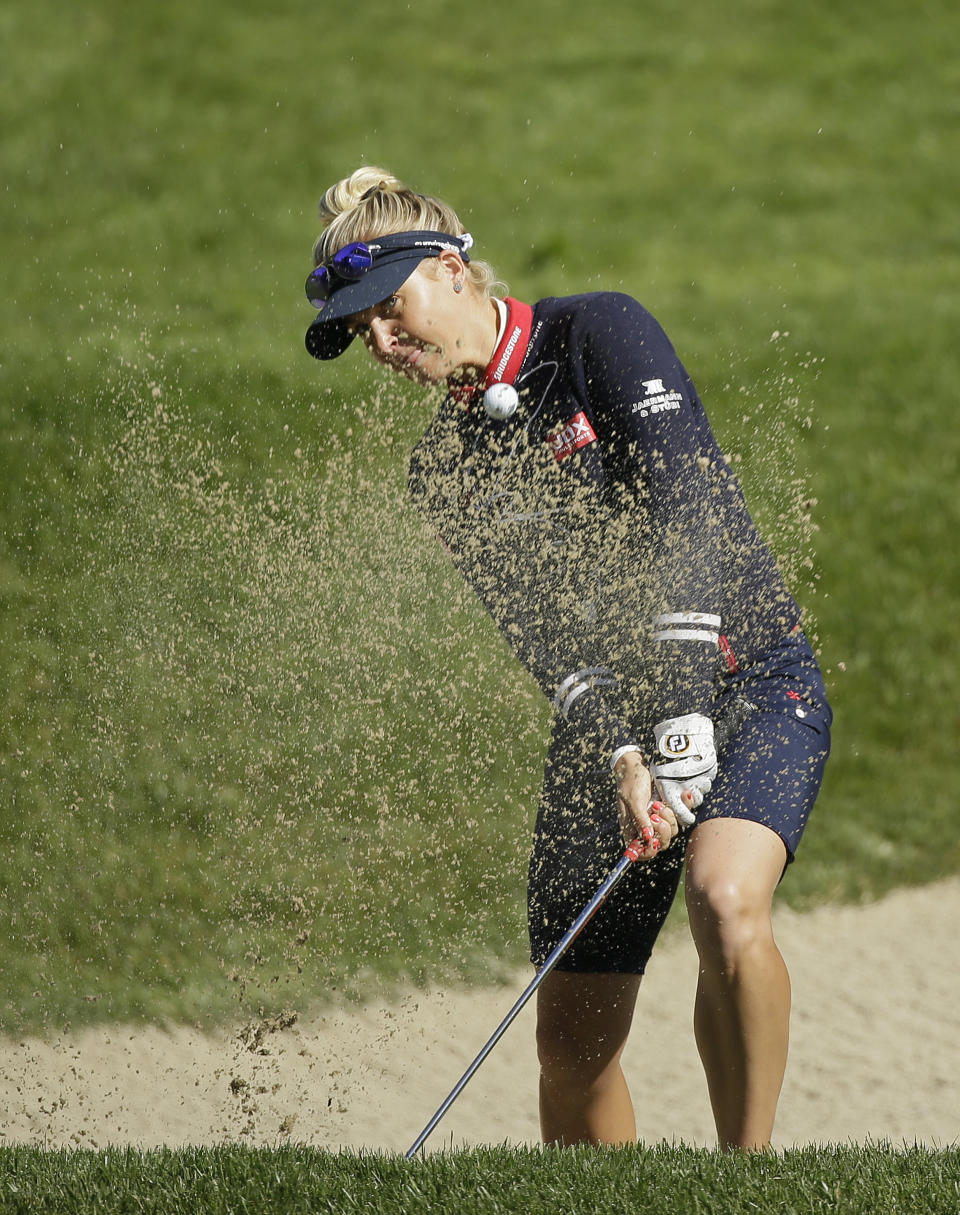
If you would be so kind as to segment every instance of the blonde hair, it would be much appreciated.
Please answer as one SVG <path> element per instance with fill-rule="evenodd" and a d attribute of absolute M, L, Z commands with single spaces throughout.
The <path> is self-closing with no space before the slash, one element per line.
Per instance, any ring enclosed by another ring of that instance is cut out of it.
<path fill-rule="evenodd" d="M 323 229 L 314 244 L 313 255 L 315 267 L 328 261 L 336 251 L 350 243 L 404 231 L 427 230 L 463 235 L 466 229 L 453 209 L 442 200 L 413 191 L 384 169 L 374 166 L 363 166 L 327 189 L 318 206 Z M 506 284 L 499 281 L 493 268 L 488 262 L 471 260 L 466 267 L 469 281 L 486 297 L 506 290 Z"/>

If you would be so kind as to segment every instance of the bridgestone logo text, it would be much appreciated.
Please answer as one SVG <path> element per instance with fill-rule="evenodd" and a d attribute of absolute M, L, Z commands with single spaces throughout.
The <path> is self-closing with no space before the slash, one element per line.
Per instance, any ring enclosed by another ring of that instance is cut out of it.
<path fill-rule="evenodd" d="M 523 332 L 522 327 L 518 326 L 514 329 L 504 350 L 501 358 L 492 376 L 493 381 L 498 381 L 501 377 L 520 338 Z"/>

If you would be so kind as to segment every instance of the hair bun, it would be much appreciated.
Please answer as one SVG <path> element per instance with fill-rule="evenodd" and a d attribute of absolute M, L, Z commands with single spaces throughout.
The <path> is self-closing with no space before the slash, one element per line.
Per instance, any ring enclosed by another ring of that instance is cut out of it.
<path fill-rule="evenodd" d="M 400 180 L 383 168 L 375 166 L 363 166 L 328 189 L 319 203 L 320 218 L 325 227 L 334 221 L 337 217 L 355 209 L 379 192 L 395 193 L 405 188 Z"/>
<path fill-rule="evenodd" d="M 360 202 L 364 202 L 375 194 L 382 191 L 385 192 L 390 189 L 390 184 L 382 179 L 380 182 L 366 190 L 360 197 Z"/>

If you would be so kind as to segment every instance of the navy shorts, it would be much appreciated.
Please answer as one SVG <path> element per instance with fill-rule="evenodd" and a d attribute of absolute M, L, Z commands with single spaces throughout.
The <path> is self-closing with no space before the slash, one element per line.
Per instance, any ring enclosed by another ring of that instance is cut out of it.
<path fill-rule="evenodd" d="M 798 632 L 747 671 L 724 678 L 712 714 L 718 720 L 732 697 L 746 697 L 755 708 L 721 752 L 718 777 L 698 813 L 698 823 L 716 818 L 741 818 L 764 824 L 780 836 L 792 861 L 821 784 L 830 745 L 831 713 L 816 660 L 804 635 Z M 616 807 L 615 784 L 608 767 L 588 762 L 575 730 L 559 718 L 548 755 L 529 868 L 528 923 L 533 964 L 539 968 L 622 854 L 623 845 Z M 656 860 L 633 865 L 557 966 L 566 971 L 642 973 L 675 896 L 690 832 L 684 832 Z"/>

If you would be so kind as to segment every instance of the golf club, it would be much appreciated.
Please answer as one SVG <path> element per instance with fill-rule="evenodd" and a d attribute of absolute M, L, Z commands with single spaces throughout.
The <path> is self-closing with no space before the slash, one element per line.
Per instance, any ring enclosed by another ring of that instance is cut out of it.
<path fill-rule="evenodd" d="M 515 1003 L 404 1156 L 409 1160 L 415 1155 L 506 1030 L 543 981 L 554 968 L 629 868 L 639 857 L 644 845 L 638 837 L 630 843 L 619 860 Z"/>
<path fill-rule="evenodd" d="M 621 857 L 549 956 L 446 1098 L 405 1154 L 405 1159 L 410 1160 L 416 1154 L 510 1025 L 544 980 L 555 967 L 630 867 L 639 857 L 645 845 L 639 838 L 634 838 L 627 846 Z M 741 697 L 737 697 L 716 727 L 715 736 L 719 748 L 737 732 L 755 706 Z"/>

